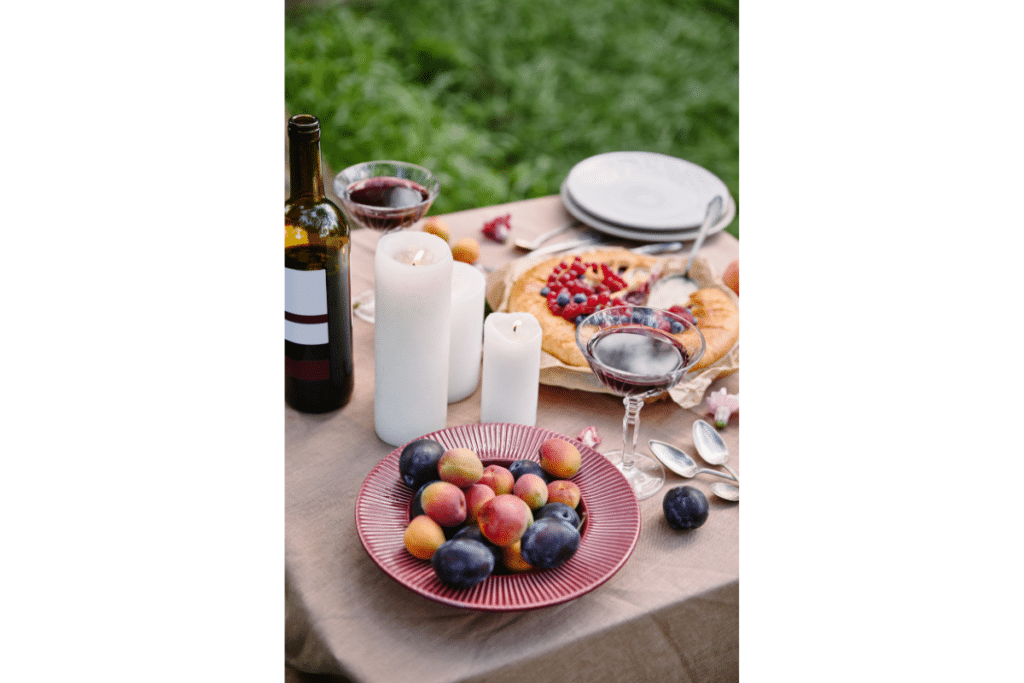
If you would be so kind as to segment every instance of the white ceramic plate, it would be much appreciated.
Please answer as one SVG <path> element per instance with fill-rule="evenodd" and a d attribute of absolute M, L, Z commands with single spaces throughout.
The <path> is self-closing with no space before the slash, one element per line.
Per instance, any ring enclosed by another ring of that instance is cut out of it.
<path fill-rule="evenodd" d="M 591 214 L 611 223 L 653 230 L 679 231 L 699 227 L 705 216 L 707 205 L 716 195 L 727 196 L 728 191 L 723 181 L 706 169 L 689 161 L 651 152 L 611 152 L 590 157 L 576 164 L 569 173 L 565 182 L 569 192 L 579 207 Z"/>
<path fill-rule="evenodd" d="M 696 239 L 700 227 L 676 231 L 651 230 L 614 224 L 603 220 L 584 210 L 576 203 L 563 182 L 561 189 L 561 198 L 568 212 L 581 222 L 597 231 L 622 238 L 646 242 L 686 241 Z M 731 195 L 726 194 L 723 214 L 717 223 L 710 228 L 708 232 L 709 236 L 725 229 L 732 221 L 735 216 L 736 207 Z"/>

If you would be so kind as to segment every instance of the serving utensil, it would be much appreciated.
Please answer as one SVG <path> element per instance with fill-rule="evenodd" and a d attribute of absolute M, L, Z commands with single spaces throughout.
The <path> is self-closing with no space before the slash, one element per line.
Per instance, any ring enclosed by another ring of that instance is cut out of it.
<path fill-rule="evenodd" d="M 736 481 L 734 477 L 727 473 L 707 468 L 702 468 L 687 454 L 675 446 L 656 440 L 650 440 L 649 445 L 653 454 L 669 469 L 679 475 L 688 478 L 701 474 L 709 474 Z"/>
<path fill-rule="evenodd" d="M 694 444 L 700 456 L 708 463 L 724 467 L 738 483 L 738 477 L 732 469 L 727 465 L 728 455 L 728 448 L 724 441 L 712 425 L 703 420 L 698 420 L 693 424 L 692 431 Z"/>
<path fill-rule="evenodd" d="M 520 238 L 515 239 L 513 242 L 515 246 L 522 249 L 531 251 L 537 249 L 545 242 L 551 238 L 568 230 L 577 225 L 579 221 L 572 221 L 564 225 L 544 233 L 531 240 Z"/>
<path fill-rule="evenodd" d="M 737 486 L 723 482 L 715 482 L 710 485 L 711 492 L 723 499 L 731 501 L 739 501 L 739 490 Z"/>

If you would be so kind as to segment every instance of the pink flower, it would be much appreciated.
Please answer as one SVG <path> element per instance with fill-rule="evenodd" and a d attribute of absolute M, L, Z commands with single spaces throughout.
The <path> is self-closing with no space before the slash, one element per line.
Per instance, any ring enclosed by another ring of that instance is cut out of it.
<path fill-rule="evenodd" d="M 721 429 L 726 426 L 732 413 L 739 410 L 739 398 L 738 394 L 730 396 L 725 388 L 721 389 L 708 395 L 706 402 L 706 412 L 714 414 L 714 424 L 716 428 Z"/>
<path fill-rule="evenodd" d="M 511 229 L 510 223 L 511 213 L 506 215 L 497 217 L 490 221 L 485 222 L 482 232 L 488 238 L 499 243 L 504 244 L 507 239 Z"/>
<path fill-rule="evenodd" d="M 593 448 L 602 442 L 602 440 L 598 433 L 596 426 L 588 426 L 577 435 L 577 440 L 589 447 Z"/>

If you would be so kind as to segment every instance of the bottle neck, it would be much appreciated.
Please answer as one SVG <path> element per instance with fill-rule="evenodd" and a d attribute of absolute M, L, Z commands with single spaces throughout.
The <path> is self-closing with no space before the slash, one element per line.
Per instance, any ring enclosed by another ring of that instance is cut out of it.
<path fill-rule="evenodd" d="M 299 115 L 291 119 L 289 126 L 290 195 L 292 200 L 300 198 L 309 199 L 318 202 L 324 199 L 324 192 L 321 165 L 320 134 L 319 120 L 309 115 Z"/>

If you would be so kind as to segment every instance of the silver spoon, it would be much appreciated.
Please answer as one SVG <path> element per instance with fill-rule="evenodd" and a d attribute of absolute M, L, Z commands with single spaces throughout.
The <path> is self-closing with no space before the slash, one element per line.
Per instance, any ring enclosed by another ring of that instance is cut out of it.
<path fill-rule="evenodd" d="M 699 474 L 709 474 L 736 481 L 731 475 L 719 471 L 701 467 L 685 452 L 669 444 L 655 440 L 650 440 L 649 445 L 653 454 L 670 470 L 683 477 L 691 478 Z"/>
<path fill-rule="evenodd" d="M 739 490 L 737 486 L 723 482 L 713 482 L 710 486 L 711 491 L 720 498 L 731 501 L 739 501 Z"/>
<path fill-rule="evenodd" d="M 703 420 L 697 420 L 693 425 L 692 430 L 693 440 L 696 448 L 701 457 L 708 463 L 724 467 L 734 478 L 738 483 L 738 477 L 732 469 L 726 464 L 728 459 L 728 450 L 727 446 L 713 426 Z"/>
<path fill-rule="evenodd" d="M 572 221 L 562 226 L 541 234 L 532 240 L 528 240 L 521 238 L 514 239 L 514 244 L 519 248 L 532 251 L 549 239 L 577 225 L 578 221 Z"/>
<path fill-rule="evenodd" d="M 716 195 L 708 205 L 704 221 L 700 227 L 692 248 L 684 270 L 681 274 L 674 274 L 659 280 L 654 286 L 648 299 L 648 305 L 658 308 L 669 308 L 676 303 L 687 301 L 690 295 L 701 287 L 689 277 L 690 268 L 698 251 L 704 242 L 710 227 L 718 221 L 722 214 L 722 199 L 721 195 Z"/>
<path fill-rule="evenodd" d="M 682 275 L 688 279 L 690 269 L 696 254 L 703 244 L 706 238 L 710 227 L 718 221 L 722 213 L 723 201 L 721 195 L 716 195 L 708 204 L 704 221 L 700 228 Z"/>

